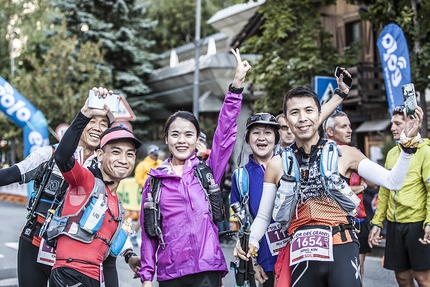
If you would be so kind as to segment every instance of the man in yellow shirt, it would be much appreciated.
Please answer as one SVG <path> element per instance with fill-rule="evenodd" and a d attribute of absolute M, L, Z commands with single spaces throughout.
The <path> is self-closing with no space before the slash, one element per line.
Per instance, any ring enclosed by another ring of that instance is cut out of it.
<path fill-rule="evenodd" d="M 134 176 L 136 183 L 142 188 L 147 180 L 149 173 L 150 169 L 155 169 L 161 165 L 162 161 L 158 159 L 159 151 L 158 146 L 154 145 L 149 145 L 147 148 L 147 156 L 136 166 Z M 133 246 L 138 246 L 136 233 L 130 237 L 132 242 Z M 137 233 L 140 229 L 140 224 L 136 224 L 134 231 Z"/>
<path fill-rule="evenodd" d="M 430 162 L 430 140 L 422 137 L 415 152 L 412 156 L 408 171 L 401 188 L 396 191 L 381 187 L 378 194 L 378 201 L 376 211 L 371 222 L 372 228 L 370 232 L 368 241 L 370 246 L 379 245 L 381 238 L 380 234 L 383 221 L 387 219 L 387 228 L 385 252 L 384 268 L 394 271 L 399 287 L 416 287 L 414 280 L 418 283 L 418 287 L 425 287 L 430 286 Z M 398 107 L 392 112 L 391 129 L 394 140 L 399 141 L 405 126 L 404 105 Z M 400 155 L 401 148 L 399 144 L 389 151 L 386 157 L 385 165 L 387 169 L 392 169 Z"/>

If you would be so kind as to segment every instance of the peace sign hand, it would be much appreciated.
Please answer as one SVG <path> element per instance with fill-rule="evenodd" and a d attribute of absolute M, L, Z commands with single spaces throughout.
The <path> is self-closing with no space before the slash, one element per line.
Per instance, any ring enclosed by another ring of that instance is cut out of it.
<path fill-rule="evenodd" d="M 236 88 L 241 88 L 243 83 L 245 79 L 245 77 L 248 71 L 251 70 L 251 65 L 246 60 L 242 61 L 241 58 L 240 54 L 239 49 L 231 49 L 232 54 L 236 57 L 235 58 L 237 64 L 236 69 L 236 73 L 233 81 L 232 86 Z"/>

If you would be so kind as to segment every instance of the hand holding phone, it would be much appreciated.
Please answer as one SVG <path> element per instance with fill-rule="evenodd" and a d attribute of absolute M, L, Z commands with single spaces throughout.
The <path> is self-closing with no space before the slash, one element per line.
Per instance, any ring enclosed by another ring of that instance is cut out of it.
<path fill-rule="evenodd" d="M 342 73 L 343 77 L 343 81 L 347 86 L 350 89 L 352 86 L 352 78 L 343 72 L 344 69 L 343 69 L 338 66 L 337 66 L 334 74 L 335 76 L 335 77 L 339 78 Z"/>
<path fill-rule="evenodd" d="M 103 109 L 105 104 L 108 106 L 111 112 L 117 112 L 119 108 L 119 104 L 120 96 L 118 95 L 112 94 L 108 95 L 104 98 L 99 98 L 99 96 L 95 95 L 94 91 L 90 89 L 88 99 L 88 107 L 93 108 L 99 109 Z"/>
<path fill-rule="evenodd" d="M 417 103 L 414 85 L 413 83 L 409 83 L 402 86 L 402 90 L 404 101 L 406 111 L 406 115 L 411 117 L 412 118 L 415 113 L 415 111 L 417 107 Z"/>

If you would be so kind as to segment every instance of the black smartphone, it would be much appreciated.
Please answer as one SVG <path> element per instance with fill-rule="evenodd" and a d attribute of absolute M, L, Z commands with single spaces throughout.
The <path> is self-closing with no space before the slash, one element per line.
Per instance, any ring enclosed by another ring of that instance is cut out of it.
<path fill-rule="evenodd" d="M 347 85 L 349 89 L 352 87 L 352 78 L 348 76 L 345 73 L 343 76 L 343 82 Z M 342 71 L 342 69 L 338 66 L 337 65 L 335 72 L 335 76 L 338 77 L 341 75 Z"/>
<path fill-rule="evenodd" d="M 413 83 L 409 83 L 402 86 L 402 90 L 404 101 L 406 111 L 406 115 L 412 117 L 414 114 L 417 107 L 417 103 L 414 85 Z"/>

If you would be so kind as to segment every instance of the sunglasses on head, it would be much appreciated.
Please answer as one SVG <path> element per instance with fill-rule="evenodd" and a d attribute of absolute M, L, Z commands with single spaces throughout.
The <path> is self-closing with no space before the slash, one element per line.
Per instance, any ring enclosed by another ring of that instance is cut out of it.
<path fill-rule="evenodd" d="M 396 107 L 393 112 L 402 113 L 403 113 L 405 109 L 405 105 L 400 105 Z"/>
<path fill-rule="evenodd" d="M 257 122 L 270 122 L 277 123 L 277 122 L 274 116 L 270 114 L 266 113 L 259 113 L 261 114 L 256 114 L 249 117 L 247 120 L 246 126 L 248 127 L 250 125 Z"/>

